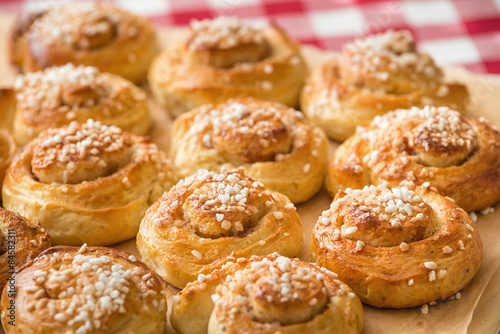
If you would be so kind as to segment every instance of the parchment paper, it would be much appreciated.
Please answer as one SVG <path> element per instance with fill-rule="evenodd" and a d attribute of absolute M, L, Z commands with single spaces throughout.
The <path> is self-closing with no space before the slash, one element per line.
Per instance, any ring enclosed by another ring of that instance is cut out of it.
<path fill-rule="evenodd" d="M 484 247 L 484 256 L 481 268 L 475 278 L 462 292 L 462 298 L 432 306 L 427 315 L 423 315 L 419 308 L 399 310 L 377 309 L 364 305 L 366 324 L 364 333 L 369 334 L 382 333 L 386 334 L 397 333 L 461 333 L 481 334 L 496 333 L 500 325 L 500 272 L 497 268 L 500 262 L 500 219 L 500 206 L 497 204 L 497 211 L 487 216 L 479 215 L 477 223 Z M 470 115 L 476 117 L 485 116 L 491 123 L 500 127 L 500 77 L 473 75 L 461 68 L 446 68 L 447 77 L 468 84 L 473 101 L 473 106 Z M 300 257 L 305 260 L 310 260 L 310 240 L 312 227 L 323 210 L 328 208 L 332 200 L 324 189 L 312 199 L 306 203 L 298 206 L 298 212 L 301 218 L 304 230 L 304 247 Z M 151 135 L 152 140 L 168 153 L 170 129 L 172 120 L 152 98 L 150 98 L 150 110 L 155 122 L 155 127 Z M 16 72 L 7 62 L 6 37 L 13 17 L 0 14 L 0 87 L 12 86 Z M 333 54 L 310 47 L 304 47 L 304 53 L 311 67 L 316 66 Z M 183 32 L 176 28 L 165 28 L 159 34 L 159 40 L 164 47 Z M 134 239 L 114 247 L 138 255 Z M 171 304 L 171 298 L 178 290 L 170 287 L 169 307 Z M 339 144 L 331 141 L 330 155 Z M 172 328 L 168 328 L 166 333 L 175 333 Z"/>

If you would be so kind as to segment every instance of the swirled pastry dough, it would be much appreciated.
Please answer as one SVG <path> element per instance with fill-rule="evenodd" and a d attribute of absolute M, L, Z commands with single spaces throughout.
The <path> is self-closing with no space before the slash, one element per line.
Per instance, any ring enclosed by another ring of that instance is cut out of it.
<path fill-rule="evenodd" d="M 443 195 L 453 198 L 459 206 L 468 211 L 479 210 L 494 204 L 500 199 L 500 135 L 497 129 L 488 125 L 485 119 L 475 119 L 462 116 L 457 112 L 444 107 L 426 107 L 421 109 L 415 107 L 409 110 L 400 110 L 375 118 L 369 127 L 361 128 L 335 151 L 329 166 L 327 186 L 332 196 L 340 189 L 351 188 L 361 188 L 365 185 L 379 184 L 386 180 L 394 187 L 404 180 L 410 180 L 419 185 L 428 182 Z"/>
<path fill-rule="evenodd" d="M 248 98 L 232 99 L 225 103 L 213 106 L 207 105 L 181 116 L 175 120 L 172 133 L 172 144 L 171 155 L 179 177 L 191 176 L 200 168 L 214 171 L 218 171 L 223 167 L 230 169 L 242 167 L 247 175 L 263 183 L 272 189 L 288 196 L 292 202 L 297 203 L 305 201 L 312 197 L 321 187 L 326 169 L 327 149 L 328 141 L 322 130 L 314 126 L 304 118 L 302 114 L 281 104 Z"/>
<path fill-rule="evenodd" d="M 456 293 L 463 288 L 473 279 L 481 264 L 483 249 L 479 233 L 474 223 L 467 213 L 453 202 L 427 187 L 417 187 L 411 182 L 404 181 L 400 186 L 391 188 L 387 183 L 377 186 L 367 186 L 362 189 L 339 191 L 330 208 L 323 213 L 314 227 L 312 238 L 312 253 L 318 264 L 338 273 L 339 277 L 353 289 L 363 302 L 376 307 L 400 308 L 416 306 L 436 300 L 442 300 Z"/>
<path fill-rule="evenodd" d="M 253 256 L 249 259 L 231 257 L 216 262 L 206 270 L 209 274 L 199 276 L 197 281 L 190 283 L 175 297 L 171 318 L 172 324 L 179 334 L 252 333 L 273 333 L 280 332 L 284 334 L 305 333 L 361 333 L 364 325 L 363 309 L 358 298 L 346 284 L 336 279 L 337 275 L 330 271 L 297 259 L 291 259 L 274 253 L 266 256 Z"/>
<path fill-rule="evenodd" d="M 126 132 L 117 127 L 104 125 L 99 122 L 89 121 L 82 125 L 74 122 L 67 126 L 57 129 L 48 129 L 24 147 L 14 159 L 7 172 L 3 189 L 3 204 L 7 209 L 21 213 L 25 217 L 37 220 L 50 233 L 53 244 L 79 245 L 86 243 L 93 245 L 110 245 L 132 238 L 136 235 L 141 220 L 147 208 L 159 198 L 163 192 L 169 189 L 175 182 L 171 163 L 155 144 L 151 144 L 147 139 Z"/>
<path fill-rule="evenodd" d="M 10 45 L 10 56 L 13 63 L 21 66 L 24 72 L 30 72 L 54 66 L 70 63 L 94 66 L 103 71 L 113 73 L 135 82 L 141 81 L 145 78 L 148 66 L 158 49 L 156 42 L 154 27 L 147 20 L 106 3 L 99 3 L 88 1 L 60 5 L 38 12 L 24 14 L 17 19 L 11 32 Z"/>
<path fill-rule="evenodd" d="M 149 72 L 149 82 L 154 96 L 172 115 L 177 116 L 196 107 L 210 103 L 215 104 L 222 103 L 231 98 L 251 96 L 261 99 L 275 101 L 294 107 L 298 104 L 299 93 L 307 74 L 307 69 L 298 46 L 284 31 L 274 24 L 259 28 L 243 23 L 236 18 L 220 17 L 214 20 L 192 21 L 188 34 L 157 57 L 153 62 Z"/>
<path fill-rule="evenodd" d="M 320 66 L 308 80 L 301 96 L 301 107 L 308 118 L 323 128 L 330 138 L 343 141 L 353 134 L 357 125 L 367 126 L 374 117 L 396 109 L 427 105 L 448 106 L 462 112 L 466 109 L 468 102 L 468 91 L 463 84 L 445 82 L 442 71 L 427 54 L 416 52 L 414 39 L 408 31 L 388 31 L 381 34 L 358 39 L 344 46 L 342 54 Z"/>
<path fill-rule="evenodd" d="M 141 224 L 137 239 L 137 246 L 144 262 L 168 282 L 177 287 L 181 288 L 196 278 L 203 268 L 220 258 L 232 255 L 242 257 L 278 252 L 291 257 L 299 255 L 303 241 L 301 224 L 294 205 L 283 195 L 266 188 L 262 184 L 244 175 L 242 170 L 234 171 L 213 172 L 201 171 L 196 175 L 183 179 L 149 208 Z"/>
<path fill-rule="evenodd" d="M 156 274 L 132 255 L 113 249 L 101 247 L 89 247 L 85 245 L 81 248 L 65 246 L 56 246 L 45 251 L 16 275 L 16 292 L 13 297 L 3 293 L 1 301 L 3 311 L 13 302 L 16 306 L 15 327 L 9 324 L 9 312 L 2 312 L 1 319 L 6 333 L 41 333 L 45 334 L 58 333 L 135 333 L 160 334 L 165 332 L 167 307 L 164 283 Z"/>
<path fill-rule="evenodd" d="M 151 123 L 146 102 L 146 94 L 132 83 L 116 75 L 101 72 L 96 67 L 68 64 L 63 66 L 47 68 L 43 71 L 28 73 L 17 78 L 15 85 L 17 102 L 13 126 L 14 137 L 19 145 L 24 145 L 36 137 L 44 130 L 50 127 L 61 127 L 73 121 L 83 123 L 90 118 L 109 124 L 115 125 L 127 131 L 140 135 L 145 135 L 150 131 Z"/>

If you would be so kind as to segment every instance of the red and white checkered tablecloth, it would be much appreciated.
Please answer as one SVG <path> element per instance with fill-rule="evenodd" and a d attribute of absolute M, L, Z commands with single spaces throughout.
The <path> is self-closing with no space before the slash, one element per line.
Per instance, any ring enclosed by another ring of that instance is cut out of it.
<path fill-rule="evenodd" d="M 287 30 L 290 34 L 303 43 L 313 44 L 323 49 L 339 51 L 344 43 L 362 35 L 384 31 L 388 29 L 409 29 L 414 35 L 418 43 L 419 49 L 430 53 L 439 64 L 452 65 L 462 65 L 476 73 L 500 73 L 500 0 L 432 0 L 392 1 L 344 0 L 110 0 L 115 4 L 126 9 L 149 18 L 160 27 L 188 25 L 191 19 L 213 18 L 220 15 L 235 16 L 251 21 L 274 20 Z M 0 12 L 17 13 L 24 9 L 39 7 L 42 2 L 50 5 L 69 1 L 67 0 L 26 0 L 20 1 L 0 0 Z"/>

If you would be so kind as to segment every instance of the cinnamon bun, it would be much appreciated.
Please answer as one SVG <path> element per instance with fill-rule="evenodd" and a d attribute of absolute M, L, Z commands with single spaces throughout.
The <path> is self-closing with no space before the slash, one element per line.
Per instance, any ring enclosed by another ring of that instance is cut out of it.
<path fill-rule="evenodd" d="M 313 196 L 321 187 L 326 170 L 328 141 L 322 130 L 314 126 L 305 119 L 302 114 L 279 103 L 262 101 L 251 98 L 239 98 L 215 106 L 207 105 L 181 116 L 175 120 L 173 127 L 171 156 L 179 176 L 184 177 L 194 174 L 200 168 L 214 171 L 218 171 L 223 167 L 230 169 L 242 167 L 248 176 L 260 181 L 266 186 L 287 196 L 294 203 L 304 202 Z"/>
<path fill-rule="evenodd" d="M 307 74 L 307 69 L 298 45 L 280 28 L 273 24 L 258 28 L 240 21 L 236 18 L 220 17 L 214 20 L 192 21 L 188 34 L 165 51 L 154 60 L 149 71 L 149 82 L 154 96 L 167 110 L 171 115 L 175 116 L 202 105 L 222 103 L 231 98 L 251 96 L 261 99 L 275 101 L 294 107 L 298 104 L 299 93 Z"/>
<path fill-rule="evenodd" d="M 332 196 L 340 189 L 351 188 L 361 188 L 365 185 L 379 184 L 386 180 L 394 187 L 404 180 L 410 180 L 419 185 L 428 182 L 443 195 L 453 198 L 459 206 L 468 211 L 476 211 L 492 205 L 500 200 L 500 134 L 497 129 L 489 125 L 485 119 L 475 119 L 462 116 L 457 112 L 445 107 L 436 108 L 427 106 L 423 109 L 415 108 L 407 110 L 398 110 L 375 118 L 369 127 L 360 129 L 336 150 L 330 163 L 326 186 Z"/>
<path fill-rule="evenodd" d="M 14 135 L 18 144 L 23 145 L 36 137 L 44 130 L 50 127 L 61 127 L 73 121 L 83 123 L 90 118 L 109 124 L 115 125 L 127 131 L 140 135 L 145 135 L 149 132 L 151 125 L 151 120 L 148 113 L 146 101 L 146 94 L 132 83 L 116 75 L 101 72 L 96 67 L 68 64 L 60 67 L 51 67 L 39 72 L 34 72 L 19 76 L 15 84 L 17 103 L 13 126 Z"/>
<path fill-rule="evenodd" d="M 411 182 L 404 181 L 397 187 L 390 187 L 387 182 L 378 186 L 367 186 L 362 189 L 339 191 L 330 208 L 323 213 L 314 227 L 312 234 L 312 253 L 318 264 L 337 273 L 341 279 L 352 288 L 364 303 L 377 307 L 400 308 L 417 306 L 436 300 L 443 300 L 458 292 L 472 280 L 481 265 L 483 251 L 481 239 L 477 228 L 468 214 L 451 200 L 442 196 L 427 186 L 417 187 Z"/>
<path fill-rule="evenodd" d="M 367 126 L 374 117 L 396 109 L 427 105 L 448 106 L 461 112 L 465 111 L 468 105 L 469 95 L 466 87 L 458 83 L 446 83 L 442 70 L 437 66 L 429 55 L 417 52 L 412 35 L 407 31 L 388 31 L 381 34 L 358 39 L 344 46 L 342 54 L 323 64 L 312 74 L 302 92 L 301 99 L 301 107 L 307 117 L 317 125 L 322 127 L 331 139 L 342 141 L 354 133 L 356 126 Z"/>
<path fill-rule="evenodd" d="M 364 325 L 364 316 L 362 306 L 358 298 L 346 284 L 336 279 L 337 275 L 330 271 L 297 259 L 291 259 L 274 253 L 266 256 L 253 256 L 249 259 L 231 257 L 217 262 L 210 266 L 211 273 L 199 275 L 197 280 L 187 285 L 175 298 L 170 322 L 179 334 L 226 333 L 281 333 L 285 334 L 306 333 L 361 333 Z"/>
<path fill-rule="evenodd" d="M 141 223 L 137 239 L 137 245 L 143 261 L 147 264 L 169 283 L 179 288 L 194 280 L 204 267 L 221 258 L 231 255 L 242 257 L 278 252 L 287 256 L 298 256 L 301 250 L 303 240 L 301 222 L 294 206 L 285 196 L 266 188 L 263 184 L 244 175 L 243 170 L 233 171 L 226 171 L 220 173 L 204 171 L 182 180 L 150 207 Z"/>
<path fill-rule="evenodd" d="M 23 15 L 15 23 L 11 34 L 10 45 L 11 62 L 21 66 L 24 72 L 36 71 L 49 67 L 70 63 L 94 66 L 103 71 L 108 72 L 121 76 L 134 82 L 141 82 L 145 77 L 149 64 L 159 48 L 156 43 L 154 27 L 147 20 L 106 3 L 82 2 L 64 4 L 38 12 Z"/>
<path fill-rule="evenodd" d="M 5 208 L 18 212 L 28 218 L 37 220 L 50 233 L 53 244 L 80 245 L 86 242 L 90 245 L 110 245 L 132 238 L 136 235 L 141 220 L 147 208 L 175 183 L 171 163 L 159 149 L 145 138 L 136 136 L 115 127 L 88 120 L 86 124 L 73 123 L 58 129 L 48 129 L 24 147 L 15 157 L 7 172 L 3 189 L 3 203 Z"/>
<path fill-rule="evenodd" d="M 33 261 L 21 269 L 16 276 L 16 294 L 9 294 L 6 286 L 1 301 L 2 312 L 1 319 L 6 333 L 98 333 L 165 333 L 167 308 L 164 284 L 158 276 L 132 255 L 113 249 L 101 247 L 89 247 L 85 245 L 80 248 L 65 246 L 53 247 L 45 251 Z M 14 322 L 7 307 L 15 303 Z"/>

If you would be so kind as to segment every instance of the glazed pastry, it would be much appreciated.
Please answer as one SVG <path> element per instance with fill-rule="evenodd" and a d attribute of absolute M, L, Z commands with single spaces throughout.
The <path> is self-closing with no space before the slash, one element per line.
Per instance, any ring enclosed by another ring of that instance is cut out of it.
<path fill-rule="evenodd" d="M 172 116 L 178 116 L 182 113 L 208 103 L 216 104 L 222 103 L 231 98 L 251 96 L 261 99 L 275 101 L 294 107 L 298 104 L 299 93 L 307 74 L 307 69 L 297 44 L 280 28 L 273 24 L 258 28 L 240 21 L 236 18 L 220 17 L 214 20 L 192 21 L 188 34 L 165 51 L 154 60 L 149 71 L 149 83 L 154 96 L 167 110 Z"/>
<path fill-rule="evenodd" d="M 0 272 L 0 291 L 2 291 L 6 283 L 9 285 L 8 290 L 13 290 L 15 285 L 9 286 L 15 284 L 15 279 L 8 281 L 9 277 L 16 272 L 27 263 L 37 257 L 41 252 L 50 247 L 50 238 L 46 231 L 40 227 L 39 223 L 25 218 L 16 213 L 0 208 L 0 227 L 1 239 Z"/>
<path fill-rule="evenodd" d="M 285 195 L 294 203 L 306 201 L 314 195 L 321 187 L 326 170 L 328 141 L 322 130 L 312 125 L 298 112 L 279 103 L 262 101 L 251 98 L 240 98 L 215 106 L 207 105 L 183 115 L 175 120 L 172 133 L 172 144 L 171 155 L 179 177 L 185 177 L 193 174 L 201 168 L 218 172 L 223 167 L 230 169 L 244 167 L 246 175 L 262 182 L 268 187 Z"/>
<path fill-rule="evenodd" d="M 109 72 L 123 77 L 134 82 L 142 81 L 146 75 L 148 66 L 158 49 L 156 42 L 154 27 L 147 20 L 105 3 L 83 2 L 63 4 L 40 12 L 24 14 L 15 22 L 10 39 L 10 52 L 11 62 L 20 66 L 24 72 L 38 71 L 47 67 L 62 65 L 69 63 L 88 65 L 97 67 L 102 71 Z"/>
<path fill-rule="evenodd" d="M 448 106 L 461 112 L 465 111 L 469 98 L 468 90 L 463 84 L 445 82 L 442 71 L 427 54 L 416 52 L 414 39 L 408 31 L 388 31 L 384 33 L 356 40 L 344 46 L 342 54 L 318 67 L 308 80 L 302 92 L 301 99 L 302 110 L 310 120 L 323 128 L 329 137 L 335 140 L 343 141 L 355 132 L 357 125 L 367 126 L 374 117 L 396 109 L 427 105 Z"/>
<path fill-rule="evenodd" d="M 285 196 L 268 189 L 260 183 L 244 175 L 242 170 L 234 171 L 210 172 L 202 170 L 197 174 L 182 180 L 148 209 L 141 223 L 137 239 L 137 246 L 144 262 L 169 283 L 181 289 L 188 283 L 195 280 L 202 269 L 216 260 L 231 255 L 238 257 L 249 257 L 253 255 L 269 254 L 275 252 L 291 257 L 298 256 L 301 250 L 303 240 L 301 223 L 294 206 Z"/>
<path fill-rule="evenodd" d="M 330 163 L 326 186 L 333 197 L 339 189 L 352 188 L 361 188 L 365 185 L 379 184 L 386 180 L 394 187 L 404 180 L 410 180 L 418 185 L 428 182 L 442 195 L 452 197 L 460 207 L 467 211 L 476 211 L 492 205 L 500 200 L 500 134 L 496 128 L 488 125 L 485 119 L 475 119 L 462 116 L 457 112 L 444 107 L 426 107 L 422 109 L 399 110 L 374 119 L 369 127 L 360 129 L 336 150 Z"/>
<path fill-rule="evenodd" d="M 463 288 L 473 279 L 481 264 L 483 249 L 479 233 L 474 223 L 467 213 L 451 200 L 440 195 L 428 186 L 416 187 L 412 182 L 404 181 L 400 186 L 392 188 L 386 183 L 361 189 L 340 191 L 329 209 L 323 212 L 313 229 L 312 236 L 312 253 L 318 264 L 337 273 L 341 279 L 352 288 L 364 303 L 377 307 L 400 308 L 417 306 L 436 300 L 442 300 L 456 293 Z"/>
<path fill-rule="evenodd" d="M 83 123 L 90 118 L 101 121 L 106 124 L 113 124 L 127 131 L 140 135 L 147 135 L 151 126 L 151 121 L 147 111 L 146 95 L 143 91 L 130 82 L 116 75 L 101 72 L 95 67 L 68 64 L 64 66 L 48 68 L 43 71 L 28 73 L 18 78 L 15 84 L 17 103 L 13 126 L 14 137 L 19 145 L 24 145 L 49 127 L 61 127 L 68 124 L 72 121 Z"/>
<path fill-rule="evenodd" d="M 249 259 L 231 257 L 216 262 L 210 267 L 211 273 L 206 275 L 202 274 L 193 282 L 175 296 L 171 318 L 172 325 L 179 334 L 254 333 L 281 333 L 285 334 L 306 333 L 361 333 L 364 325 L 364 318 L 362 306 L 358 298 L 347 285 L 337 279 L 337 274 L 301 260 L 286 258 L 275 253 L 267 256 L 253 256 Z"/>
<path fill-rule="evenodd" d="M 10 164 L 16 152 L 17 147 L 15 143 L 14 139 L 10 131 L 6 129 L 0 129 L 0 189 L 2 186 L 6 171 Z"/>
<path fill-rule="evenodd" d="M 102 125 L 89 119 L 86 124 L 81 125 L 75 122 L 63 128 L 47 130 L 24 147 L 16 156 L 8 169 L 3 188 L 3 203 L 5 208 L 18 212 L 28 218 L 37 220 L 50 233 L 53 244 L 78 245 L 85 243 L 92 245 L 111 245 L 132 238 L 136 235 L 141 220 L 147 208 L 175 183 L 171 164 L 155 144 L 151 144 L 146 138 L 133 135 L 113 126 Z"/>
<path fill-rule="evenodd" d="M 165 332 L 167 307 L 164 286 L 160 278 L 145 265 L 130 254 L 110 248 L 100 247 L 89 247 L 85 245 L 80 248 L 65 246 L 53 247 L 45 251 L 16 275 L 16 294 L 10 295 L 6 286 L 0 303 L 3 311 L 12 303 L 16 303 L 14 327 L 8 312 L 2 312 L 1 320 L 7 334 L 16 333 L 82 333 L 135 333 L 160 334 Z"/>

